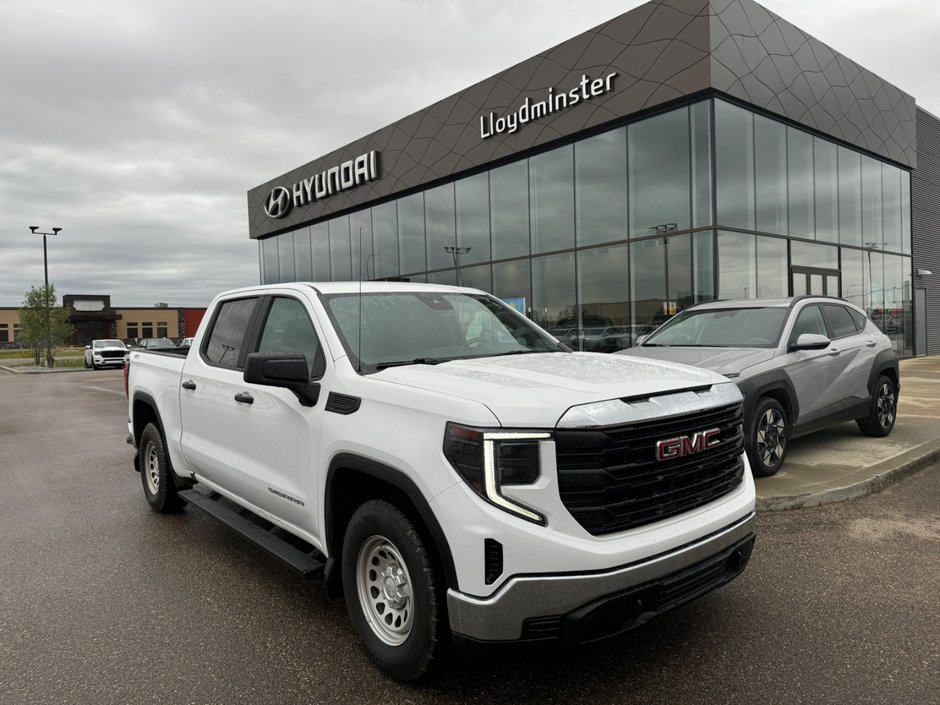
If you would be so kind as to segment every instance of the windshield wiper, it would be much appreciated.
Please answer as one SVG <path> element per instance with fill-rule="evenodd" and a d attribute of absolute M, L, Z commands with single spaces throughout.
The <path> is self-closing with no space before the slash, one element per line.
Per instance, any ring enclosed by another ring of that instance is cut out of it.
<path fill-rule="evenodd" d="M 561 351 L 541 350 L 531 350 L 527 349 L 525 350 L 519 350 L 509 351 L 501 353 L 496 353 L 486 357 L 493 357 L 508 356 L 524 354 L 540 353 L 545 352 L 559 352 Z"/>
<path fill-rule="evenodd" d="M 414 365 L 436 365 L 447 361 L 441 359 L 426 357 L 422 357 L 407 361 L 397 361 L 382 363 L 375 365 L 376 372 L 377 371 L 392 367 Z"/>

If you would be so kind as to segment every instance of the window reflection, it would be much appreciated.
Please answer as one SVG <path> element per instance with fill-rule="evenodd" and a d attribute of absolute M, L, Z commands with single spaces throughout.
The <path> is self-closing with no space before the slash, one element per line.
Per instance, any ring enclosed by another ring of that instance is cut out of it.
<path fill-rule="evenodd" d="M 629 213 L 630 231 L 633 236 L 644 236 L 689 228 L 690 219 L 690 162 L 688 108 L 682 108 L 628 125 L 629 190 L 630 196 Z"/>
<path fill-rule="evenodd" d="M 314 277 L 315 281 L 327 282 L 332 280 L 330 258 L 330 252 L 329 229 L 327 222 L 322 222 L 315 225 L 311 226 L 311 242 L 313 258 Z"/>
<path fill-rule="evenodd" d="M 399 253 L 401 274 L 408 274 L 426 271 L 424 205 L 424 193 L 418 193 L 398 199 Z"/>
<path fill-rule="evenodd" d="M 841 243 L 859 246 L 863 245 L 862 232 L 862 193 L 861 154 L 840 146 L 838 150 L 838 209 L 839 239 Z"/>
<path fill-rule="evenodd" d="M 279 272 L 277 248 L 277 237 L 270 237 L 261 241 L 261 245 L 263 256 L 263 262 L 264 284 L 271 284 L 279 282 Z"/>
<path fill-rule="evenodd" d="M 574 196 L 573 173 L 573 147 L 568 145 L 530 158 L 529 163 L 532 252 L 536 253 L 570 248 L 574 246 Z"/>
<path fill-rule="evenodd" d="M 671 308 L 666 295 L 665 253 L 666 238 L 656 238 L 649 240 L 635 242 L 630 245 L 630 270 L 632 274 L 630 290 L 631 308 L 631 316 L 637 335 L 646 334 L 663 322 L 675 311 Z"/>
<path fill-rule="evenodd" d="M 375 279 L 398 276 L 400 272 L 399 259 L 397 209 L 395 201 L 375 206 L 371 209 L 374 234 L 375 255 L 371 264 L 371 274 L 370 278 Z"/>
<path fill-rule="evenodd" d="M 295 280 L 293 237 L 293 233 L 287 233 L 277 236 L 279 271 L 279 282 L 290 282 Z"/>
<path fill-rule="evenodd" d="M 788 278 L 787 243 L 785 239 L 757 236 L 757 248 L 756 253 L 757 269 L 757 298 L 784 298 L 788 296 Z"/>
<path fill-rule="evenodd" d="M 312 258 L 312 253 L 309 228 L 301 228 L 293 233 L 294 239 L 294 250 L 295 276 L 297 281 L 309 281 L 313 279 Z"/>
<path fill-rule="evenodd" d="M 628 249 L 626 244 L 616 246 L 593 248 L 581 251 L 578 256 L 578 265 L 580 328 L 578 339 L 565 341 L 568 346 L 598 352 L 611 352 L 629 347 L 633 344 L 630 314 L 628 267 Z M 560 339 L 566 334 L 570 335 L 570 331 L 552 331 Z"/>
<path fill-rule="evenodd" d="M 762 116 L 754 115 L 754 124 L 756 193 L 756 214 L 757 230 L 771 233 L 786 234 L 788 230 L 787 219 L 787 164 L 786 129 L 783 124 Z"/>
<path fill-rule="evenodd" d="M 459 247 L 470 247 L 469 251 L 464 254 L 461 261 L 462 264 L 472 264 L 490 260 L 490 215 L 489 192 L 489 174 L 485 172 L 457 181 L 455 187 L 457 243 Z"/>
<path fill-rule="evenodd" d="M 551 330 L 573 322 L 577 325 L 578 316 L 576 308 L 575 275 L 575 260 L 573 252 L 556 255 L 532 258 L 532 309 L 531 318 L 545 329 Z"/>
<path fill-rule="evenodd" d="M 820 138 L 814 137 L 815 196 L 816 218 L 816 240 L 838 242 L 838 198 L 836 145 Z"/>
<path fill-rule="evenodd" d="M 755 225 L 754 202 L 754 150 L 753 113 L 720 100 L 715 100 L 717 222 L 721 225 L 753 229 Z"/>
<path fill-rule="evenodd" d="M 329 221 L 330 260 L 333 281 L 348 281 L 352 279 L 349 216 L 342 216 Z"/>
<path fill-rule="evenodd" d="M 787 126 L 789 229 L 791 235 L 815 239 L 814 210 L 813 143 L 813 137 L 804 132 Z"/>
<path fill-rule="evenodd" d="M 350 215 L 350 238 L 352 269 L 352 280 L 367 280 L 373 278 L 373 247 L 371 209 L 366 209 Z"/>
<path fill-rule="evenodd" d="M 454 184 L 450 183 L 425 191 L 425 217 L 427 233 L 427 269 L 439 269 L 453 265 L 453 255 L 444 248 L 456 246 L 455 221 Z"/>
<path fill-rule="evenodd" d="M 882 190 L 881 163 L 870 157 L 862 155 L 861 159 L 862 171 L 862 231 L 863 239 L 862 244 L 866 247 L 881 248 L 883 239 Z"/>
<path fill-rule="evenodd" d="M 627 181 L 626 128 L 620 128 L 575 143 L 575 187 L 577 222 L 576 231 L 578 245 L 589 245 L 625 239 L 627 229 Z"/>
<path fill-rule="evenodd" d="M 711 135 L 710 100 L 705 100 L 690 106 L 692 174 L 692 227 L 706 226 L 713 224 L 712 209 Z"/>
<path fill-rule="evenodd" d="M 718 239 L 719 299 L 744 299 L 757 298 L 756 263 L 756 235 L 718 231 Z"/>
<path fill-rule="evenodd" d="M 526 258 L 512 261 L 496 263 L 492 265 L 493 291 L 494 295 L 512 305 L 519 311 L 523 312 L 531 318 L 533 314 L 531 302 L 530 260 Z"/>
<path fill-rule="evenodd" d="M 528 164 L 525 159 L 490 171 L 490 200 L 493 260 L 526 255 L 529 255 L 529 233 L 528 174 Z"/>
<path fill-rule="evenodd" d="M 896 167 L 886 164 L 882 164 L 884 243 L 884 249 L 895 252 L 902 252 L 901 211 L 901 170 Z"/>

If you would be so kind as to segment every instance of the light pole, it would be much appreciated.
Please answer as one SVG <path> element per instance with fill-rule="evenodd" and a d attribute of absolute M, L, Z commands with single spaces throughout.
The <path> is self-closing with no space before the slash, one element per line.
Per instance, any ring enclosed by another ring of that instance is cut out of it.
<path fill-rule="evenodd" d="M 51 232 L 45 232 L 39 231 L 39 226 L 29 226 L 30 231 L 34 234 L 39 234 L 43 236 L 44 272 L 44 281 L 45 285 L 44 292 L 45 320 L 46 342 L 46 366 L 51 367 L 53 363 L 51 352 L 50 329 L 50 317 L 48 296 L 49 290 L 47 247 L 47 236 L 56 236 L 63 229 L 59 227 L 53 227 Z"/>
<path fill-rule="evenodd" d="M 459 263 L 461 255 L 468 254 L 472 247 L 466 246 L 467 247 L 451 246 L 444 246 L 445 251 L 451 254 L 453 258 L 455 267 L 458 286 L 462 286 L 462 279 Z"/>

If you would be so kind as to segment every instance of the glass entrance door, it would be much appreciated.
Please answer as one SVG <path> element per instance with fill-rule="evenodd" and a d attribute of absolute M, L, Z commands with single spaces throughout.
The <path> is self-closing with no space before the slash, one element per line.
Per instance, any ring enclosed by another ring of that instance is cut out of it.
<path fill-rule="evenodd" d="M 820 268 L 798 267 L 791 267 L 791 295 L 797 296 L 806 294 L 836 296 L 840 296 L 840 271 Z"/>

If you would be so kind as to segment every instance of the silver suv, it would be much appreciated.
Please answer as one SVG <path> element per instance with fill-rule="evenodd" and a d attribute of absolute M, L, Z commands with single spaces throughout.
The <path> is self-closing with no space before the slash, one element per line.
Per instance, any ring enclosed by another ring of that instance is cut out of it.
<path fill-rule="evenodd" d="M 888 338 L 867 317 L 861 309 L 841 299 L 821 296 L 802 296 L 780 300 L 717 301 L 697 305 L 684 310 L 624 354 L 684 363 L 716 371 L 735 381 L 745 397 L 745 447 L 755 476 L 770 476 L 779 470 L 785 459 L 790 439 L 816 430 L 831 423 L 855 419 L 862 433 L 871 436 L 887 436 L 894 427 L 899 387 L 898 359 Z"/>

